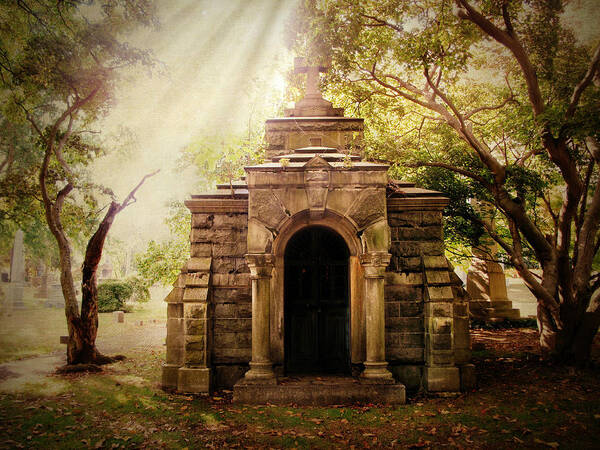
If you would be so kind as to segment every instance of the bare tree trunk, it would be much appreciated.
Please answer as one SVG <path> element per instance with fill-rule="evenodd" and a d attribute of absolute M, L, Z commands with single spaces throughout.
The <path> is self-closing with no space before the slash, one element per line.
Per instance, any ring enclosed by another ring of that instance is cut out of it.
<path fill-rule="evenodd" d="M 88 243 L 82 269 L 82 302 L 80 319 L 71 321 L 77 330 L 73 337 L 73 351 L 68 360 L 68 364 L 104 364 L 112 362 L 116 359 L 102 355 L 97 349 L 95 344 L 97 335 L 98 323 L 97 282 L 96 276 L 99 263 L 101 259 L 104 242 L 116 215 L 121 209 L 117 203 L 112 202 L 97 230 Z"/>

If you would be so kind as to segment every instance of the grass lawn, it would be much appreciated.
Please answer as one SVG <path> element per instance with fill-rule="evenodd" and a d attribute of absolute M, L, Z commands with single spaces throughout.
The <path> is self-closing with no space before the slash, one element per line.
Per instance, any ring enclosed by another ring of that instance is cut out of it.
<path fill-rule="evenodd" d="M 288 448 L 417 447 L 511 448 L 515 447 L 562 448 L 597 448 L 600 431 L 600 372 L 597 368 L 580 371 L 549 366 L 539 361 L 534 330 L 476 330 L 473 341 L 485 344 L 485 349 L 474 353 L 480 388 L 453 398 L 430 398 L 418 393 L 412 395 L 405 406 L 364 405 L 337 407 L 250 407 L 231 403 L 231 392 L 222 392 L 212 396 L 185 396 L 166 393 L 159 389 L 160 364 L 164 357 L 164 348 L 159 342 L 145 347 L 133 347 L 127 353 L 128 359 L 111 366 L 102 374 L 45 377 L 24 386 L 22 392 L 0 394 L 0 447 L 55 448 L 119 448 L 284 447 Z"/>
<path fill-rule="evenodd" d="M 45 308 L 42 300 L 33 298 L 33 288 L 25 288 L 25 309 L 3 309 L 0 313 L 0 363 L 61 351 L 65 351 L 65 346 L 59 343 L 60 336 L 68 334 L 64 309 Z M 132 335 L 145 333 L 146 329 L 139 327 L 136 323 L 141 321 L 146 323 L 141 327 L 147 326 L 153 320 L 159 320 L 165 323 L 166 317 L 166 305 L 162 300 L 164 296 L 164 290 L 153 290 L 151 302 L 134 305 L 134 311 L 126 315 L 125 324 L 117 324 L 111 313 L 99 313 L 98 344 L 101 351 L 118 353 L 118 347 L 123 339 Z"/>

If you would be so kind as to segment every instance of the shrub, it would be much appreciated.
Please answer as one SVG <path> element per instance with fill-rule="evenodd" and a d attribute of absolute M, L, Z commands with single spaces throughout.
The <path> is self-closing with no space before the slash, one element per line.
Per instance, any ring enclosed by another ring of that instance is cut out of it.
<path fill-rule="evenodd" d="M 141 303 L 149 302 L 150 298 L 150 294 L 148 286 L 141 278 L 137 277 L 131 277 L 126 280 L 126 282 L 131 287 L 133 291 L 131 298 L 131 300 Z"/>
<path fill-rule="evenodd" d="M 98 312 L 111 312 L 119 310 L 124 310 L 125 306 L 125 301 L 131 297 L 134 291 L 133 287 L 127 282 L 126 281 L 114 281 L 105 281 L 98 286 Z"/>

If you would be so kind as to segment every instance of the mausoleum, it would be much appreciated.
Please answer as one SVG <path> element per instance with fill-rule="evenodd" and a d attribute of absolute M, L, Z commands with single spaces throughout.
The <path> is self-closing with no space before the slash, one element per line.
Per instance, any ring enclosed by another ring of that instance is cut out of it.
<path fill-rule="evenodd" d="M 431 392 L 457 392 L 473 383 L 473 368 L 470 364 L 468 298 L 444 253 L 441 213 L 448 201 L 443 194 L 388 179 L 388 164 L 364 161 L 361 154 L 363 119 L 344 117 L 344 111 L 322 98 L 319 88 L 319 67 L 308 67 L 299 59 L 295 70 L 307 73 L 306 96 L 281 118 L 266 120 L 267 163 L 246 167 L 246 178 L 194 196 L 185 203 L 192 213 L 190 256 L 168 297 L 167 355 L 162 374 L 163 388 L 189 393 L 201 393 L 222 388 L 234 388 L 234 400 L 245 402 L 341 403 L 346 400 L 403 403 L 406 389 L 423 388 Z"/>

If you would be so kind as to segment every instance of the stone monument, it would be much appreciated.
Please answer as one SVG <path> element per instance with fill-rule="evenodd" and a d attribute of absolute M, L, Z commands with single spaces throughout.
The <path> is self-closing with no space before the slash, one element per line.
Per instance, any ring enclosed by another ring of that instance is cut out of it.
<path fill-rule="evenodd" d="M 8 304 L 17 309 L 20 309 L 25 307 L 23 300 L 25 283 L 25 265 L 24 244 L 23 240 L 24 236 L 23 230 L 18 229 L 15 234 L 13 246 L 11 254 L 10 275 L 10 280 L 7 291 L 8 297 Z"/>
<path fill-rule="evenodd" d="M 307 74 L 306 96 L 281 118 L 266 120 L 267 163 L 246 167 L 246 178 L 219 186 L 213 191 L 197 194 L 185 203 L 192 213 L 191 254 L 166 301 L 168 305 L 167 355 L 162 374 L 163 388 L 196 394 L 218 388 L 234 388 L 234 402 L 311 404 L 342 403 L 349 401 L 403 403 L 406 389 L 424 388 L 431 392 L 457 392 L 471 382 L 468 300 L 462 286 L 445 257 L 442 235 L 442 211 L 449 200 L 440 193 L 418 188 L 414 184 L 388 180 L 388 165 L 361 160 L 362 119 L 344 117 L 343 109 L 335 108 L 320 95 L 318 75 L 325 68 L 307 66 L 302 59 L 296 59 L 296 70 Z"/>
<path fill-rule="evenodd" d="M 475 318 L 482 320 L 520 319 L 520 311 L 512 307 L 512 302 L 508 299 L 507 292 L 506 280 L 503 268 L 497 261 L 497 243 L 486 233 L 480 239 L 480 246 L 472 248 L 473 257 L 467 275 L 467 291 L 470 297 L 469 306 L 471 315 Z M 494 230 L 493 209 L 491 205 L 478 202 L 474 205 L 490 228 Z"/>

